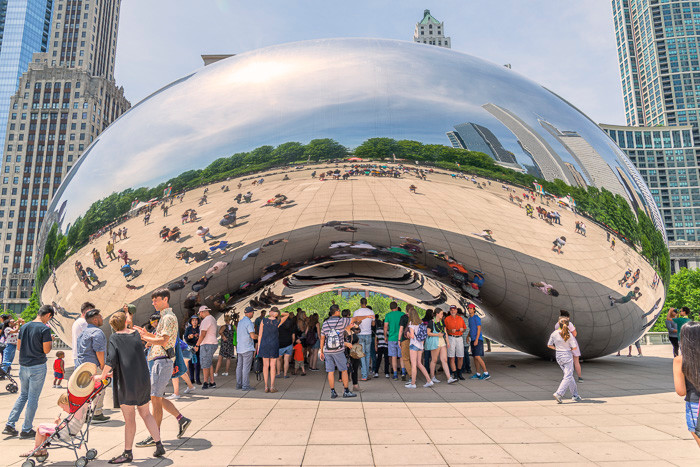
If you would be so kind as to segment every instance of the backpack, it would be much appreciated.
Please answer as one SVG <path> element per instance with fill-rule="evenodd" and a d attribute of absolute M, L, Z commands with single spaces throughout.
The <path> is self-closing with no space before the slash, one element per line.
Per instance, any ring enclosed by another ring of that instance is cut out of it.
<path fill-rule="evenodd" d="M 422 342 L 426 340 L 428 336 L 428 328 L 426 323 L 422 322 L 418 327 L 415 332 L 415 339 Z"/>
<path fill-rule="evenodd" d="M 341 349 L 344 344 L 344 340 L 340 331 L 336 328 L 330 330 L 330 332 L 326 335 L 326 339 L 325 344 L 326 350 L 332 351 L 336 351 Z"/>
<path fill-rule="evenodd" d="M 313 346 L 316 342 L 317 340 L 316 331 L 315 327 L 313 328 L 308 330 L 305 337 L 305 345 L 309 347 Z"/>

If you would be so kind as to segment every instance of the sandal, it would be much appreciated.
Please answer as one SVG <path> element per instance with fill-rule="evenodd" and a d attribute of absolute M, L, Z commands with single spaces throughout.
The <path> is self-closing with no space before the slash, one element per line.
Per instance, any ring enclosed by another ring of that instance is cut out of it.
<path fill-rule="evenodd" d="M 270 388 L 269 392 L 271 393 L 275 393 L 279 391 L 277 389 L 273 387 L 274 388 Z"/>
<path fill-rule="evenodd" d="M 270 389 L 266 387 L 265 388 L 264 392 L 266 393 L 270 392 Z"/>
<path fill-rule="evenodd" d="M 19 457 L 40 457 L 47 456 L 48 458 L 48 452 L 46 449 L 39 451 L 37 451 L 32 454 L 33 451 L 29 451 L 20 455 Z"/>
<path fill-rule="evenodd" d="M 109 460 L 108 463 L 111 464 L 120 464 L 129 462 L 133 462 L 133 454 L 122 453 L 122 454 Z"/>

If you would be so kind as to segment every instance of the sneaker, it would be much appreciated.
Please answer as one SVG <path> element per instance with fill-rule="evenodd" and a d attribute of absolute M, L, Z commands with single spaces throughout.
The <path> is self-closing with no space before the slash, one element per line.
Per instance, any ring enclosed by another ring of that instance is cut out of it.
<path fill-rule="evenodd" d="M 572 397 L 572 401 L 576 402 L 580 402 L 582 401 L 582 397 L 581 399 L 580 395 L 577 395 Z"/>
<path fill-rule="evenodd" d="M 159 447 L 158 445 L 152 456 L 158 458 L 164 456 L 166 451 L 162 444 Z"/>
<path fill-rule="evenodd" d="M 176 400 L 180 399 L 180 395 L 174 394 L 172 394 L 168 396 L 165 398 L 168 400 Z"/>
<path fill-rule="evenodd" d="M 357 397 L 357 394 L 354 393 L 348 390 L 345 390 L 343 394 L 343 398 L 352 398 Z"/>
<path fill-rule="evenodd" d="M 392 380 L 398 380 L 398 376 L 397 373 L 394 373 L 392 377 Z"/>
<path fill-rule="evenodd" d="M 636 357 L 640 357 L 640 358 L 644 356 L 642 354 L 638 354 L 637 356 L 636 354 Z"/>
<path fill-rule="evenodd" d="M 219 376 L 218 373 L 214 373 L 214 377 L 218 377 Z"/>
<path fill-rule="evenodd" d="M 486 380 L 491 378 L 489 377 L 491 377 L 489 373 L 484 373 L 480 378 L 482 380 Z"/>
<path fill-rule="evenodd" d="M 140 442 L 136 443 L 135 447 L 148 447 L 155 446 L 155 442 L 151 436 L 148 436 L 148 437 Z"/>
<path fill-rule="evenodd" d="M 205 382 L 204 384 L 203 382 L 202 389 L 204 390 L 209 388 L 210 387 L 209 383 Z"/>
<path fill-rule="evenodd" d="M 379 376 L 379 375 L 376 371 L 373 376 L 374 378 L 378 378 Z M 387 376 L 388 378 L 388 375 Z"/>
<path fill-rule="evenodd" d="M 481 375 L 477 373 L 477 374 L 472 375 L 470 378 L 471 379 L 481 379 Z"/>
<path fill-rule="evenodd" d="M 179 424 L 179 428 L 177 438 L 180 439 L 182 438 L 185 432 L 191 423 L 191 419 L 187 418 L 183 416 L 178 422 Z"/>
<path fill-rule="evenodd" d="M 553 396 L 556 401 L 560 404 L 562 403 L 562 397 L 559 395 L 555 393 L 554 392 Z"/>
<path fill-rule="evenodd" d="M 460 380 L 465 380 L 465 378 L 460 374 L 462 373 L 457 373 L 457 378 Z"/>
<path fill-rule="evenodd" d="M 92 416 L 92 423 L 103 423 L 108 421 L 109 419 L 110 421 L 110 417 L 106 416 L 103 414 L 97 414 Z"/>
<path fill-rule="evenodd" d="M 583 382 L 584 381 L 583 378 L 580 377 L 579 376 L 577 381 L 579 382 Z"/>
<path fill-rule="evenodd" d="M 310 368 L 311 371 L 321 371 L 317 368 Z"/>
<path fill-rule="evenodd" d="M 186 388 L 183 392 L 186 394 L 195 392 L 196 388 L 194 385 L 190 388 Z"/>
<path fill-rule="evenodd" d="M 19 438 L 22 439 L 34 439 L 36 435 L 36 431 L 33 429 L 28 430 L 30 431 L 21 431 L 19 434 Z"/>
<path fill-rule="evenodd" d="M 459 380 L 453 377 L 450 377 L 447 382 L 449 384 L 451 384 L 458 381 Z"/>
<path fill-rule="evenodd" d="M 224 376 L 228 376 L 230 374 L 227 372 L 225 372 L 220 375 Z"/>
<path fill-rule="evenodd" d="M 433 381 L 429 381 L 427 382 L 422 386 L 425 388 L 427 388 L 433 386 L 435 383 Z"/>
<path fill-rule="evenodd" d="M 440 383 L 440 380 L 435 377 L 434 377 L 430 380 L 434 383 Z"/>
<path fill-rule="evenodd" d="M 414 384 L 409 384 L 404 386 L 408 389 L 416 389 L 416 385 Z"/>
<path fill-rule="evenodd" d="M 16 436 L 18 435 L 18 431 L 13 427 L 8 425 L 7 424 L 2 432 L 3 435 Z"/>
<path fill-rule="evenodd" d="M 404 386 L 407 387 L 411 385 L 413 383 L 409 380 L 410 381 L 406 382 Z"/>
<path fill-rule="evenodd" d="M 401 379 L 402 381 L 406 381 L 407 379 L 407 373 L 403 372 L 402 371 Z"/>
<path fill-rule="evenodd" d="M 338 397 L 338 395 L 336 391 L 335 390 L 331 390 L 331 399 L 334 399 Z"/>
<path fill-rule="evenodd" d="M 385 378 L 388 378 L 386 379 L 390 378 L 390 374 L 386 373 L 385 376 Z"/>
<path fill-rule="evenodd" d="M 215 383 L 210 383 L 209 386 L 210 390 L 212 388 L 216 388 L 216 383 L 214 382 Z"/>
<path fill-rule="evenodd" d="M 242 389 L 242 385 L 237 385 L 236 388 L 236 390 L 240 390 Z"/>
<path fill-rule="evenodd" d="M 254 387 L 242 387 L 241 390 L 244 391 L 252 391 L 257 389 Z"/>

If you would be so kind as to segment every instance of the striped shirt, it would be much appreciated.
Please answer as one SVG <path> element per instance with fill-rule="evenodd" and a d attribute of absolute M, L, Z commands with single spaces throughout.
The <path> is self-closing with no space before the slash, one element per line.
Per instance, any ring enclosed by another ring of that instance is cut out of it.
<path fill-rule="evenodd" d="M 376 332 L 377 344 L 378 348 L 388 348 L 384 333 L 383 323 L 381 323 L 381 325 L 376 326 Z"/>

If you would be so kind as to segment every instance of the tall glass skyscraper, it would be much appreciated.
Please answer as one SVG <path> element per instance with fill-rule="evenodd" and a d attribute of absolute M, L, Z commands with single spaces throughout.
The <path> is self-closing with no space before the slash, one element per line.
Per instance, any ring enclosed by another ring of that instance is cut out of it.
<path fill-rule="evenodd" d="M 700 110 L 700 61 L 698 57 L 698 47 L 700 43 L 700 1 L 646 0 L 612 0 L 612 5 L 627 124 L 633 126 L 684 125 L 689 124 L 696 127 Z"/>
<path fill-rule="evenodd" d="M 16 92 L 20 76 L 26 71 L 32 58 L 32 54 L 36 52 L 45 52 L 47 49 L 50 31 L 53 0 L 0 0 L 0 141 L 4 142 L 9 113 L 10 97 Z M 3 144 L 0 144 L 0 158 L 4 152 Z"/>

